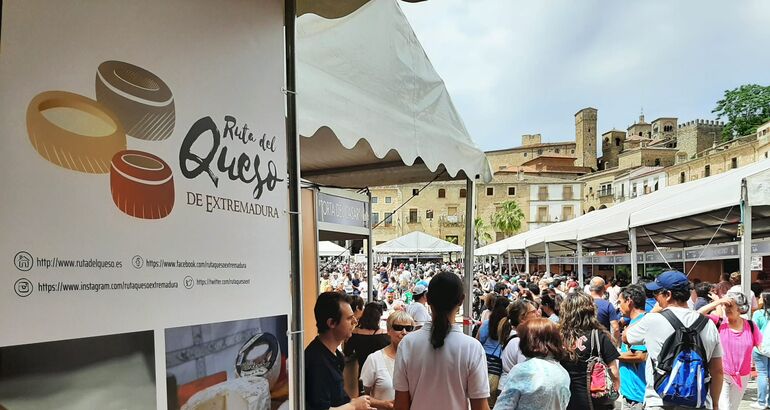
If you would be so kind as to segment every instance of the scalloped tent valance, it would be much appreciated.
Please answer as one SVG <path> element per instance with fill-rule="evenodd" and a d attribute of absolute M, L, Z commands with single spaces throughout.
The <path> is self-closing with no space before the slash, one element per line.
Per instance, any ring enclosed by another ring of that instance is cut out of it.
<path fill-rule="evenodd" d="M 328 19 L 308 12 L 297 19 L 297 105 L 302 177 L 320 184 L 356 188 L 423 181 L 473 178 L 487 182 L 491 180 L 491 171 L 485 155 L 473 142 L 453 104 L 441 78 L 435 71 L 400 8 L 395 0 L 380 0 L 362 3 L 349 14 L 339 11 L 326 15 L 343 17 Z"/>

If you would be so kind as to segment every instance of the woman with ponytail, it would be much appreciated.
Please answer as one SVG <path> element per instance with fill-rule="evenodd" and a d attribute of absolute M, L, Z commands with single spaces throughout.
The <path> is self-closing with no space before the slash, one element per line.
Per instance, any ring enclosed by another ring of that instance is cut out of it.
<path fill-rule="evenodd" d="M 394 409 L 399 410 L 445 409 L 452 410 L 467 410 L 469 406 L 473 410 L 489 410 L 487 399 L 490 395 L 485 350 L 479 341 L 462 333 L 461 327 L 453 324 L 465 297 L 462 280 L 452 272 L 443 272 L 433 277 L 429 284 L 427 295 L 427 300 L 432 312 L 432 321 L 419 330 L 404 337 L 399 345 L 394 368 L 393 386 L 396 391 Z"/>

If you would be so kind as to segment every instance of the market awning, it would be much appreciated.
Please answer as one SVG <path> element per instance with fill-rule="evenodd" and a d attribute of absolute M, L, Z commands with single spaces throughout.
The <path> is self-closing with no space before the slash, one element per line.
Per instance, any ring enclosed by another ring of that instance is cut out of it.
<path fill-rule="evenodd" d="M 298 129 L 301 136 L 301 173 L 303 178 L 320 184 L 356 188 L 427 181 L 472 178 L 487 182 L 491 180 L 491 171 L 485 155 L 473 142 L 448 93 L 440 76 L 436 73 L 396 0 L 380 0 L 358 5 L 352 3 L 356 10 L 339 18 L 329 19 L 310 13 L 302 15 L 297 19 L 297 95 Z"/>
<path fill-rule="evenodd" d="M 318 255 L 322 257 L 346 257 L 350 256 L 349 250 L 330 241 L 320 241 L 318 244 Z"/>
<path fill-rule="evenodd" d="M 438 254 L 459 253 L 463 252 L 463 247 L 429 235 L 419 231 L 415 231 L 407 234 L 374 247 L 373 251 L 379 254 L 400 254 L 405 255 L 428 254 Z"/>

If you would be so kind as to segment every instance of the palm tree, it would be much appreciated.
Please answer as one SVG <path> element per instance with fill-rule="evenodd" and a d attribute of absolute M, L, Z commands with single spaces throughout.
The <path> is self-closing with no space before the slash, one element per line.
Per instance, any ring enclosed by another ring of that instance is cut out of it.
<path fill-rule="evenodd" d="M 515 200 L 502 202 L 500 209 L 493 214 L 491 222 L 495 230 L 502 233 L 507 237 L 511 236 L 520 230 L 525 215 Z"/>
<path fill-rule="evenodd" d="M 477 248 L 486 244 L 487 243 L 492 241 L 492 237 L 488 231 L 490 227 L 482 218 L 477 216 L 474 220 L 474 237 L 475 247 Z"/>

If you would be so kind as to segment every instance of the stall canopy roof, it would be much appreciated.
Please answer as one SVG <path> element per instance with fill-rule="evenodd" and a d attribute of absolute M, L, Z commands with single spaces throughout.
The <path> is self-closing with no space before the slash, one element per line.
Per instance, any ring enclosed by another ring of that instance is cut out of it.
<path fill-rule="evenodd" d="M 393 254 L 434 254 L 461 253 L 464 249 L 460 246 L 418 231 L 415 231 L 400 237 L 381 244 L 373 248 L 374 252 L 378 253 Z"/>
<path fill-rule="evenodd" d="M 319 184 L 357 188 L 434 180 L 478 178 L 485 182 L 491 181 L 491 171 L 485 155 L 473 142 L 448 93 L 441 78 L 436 73 L 399 6 L 395 0 L 381 0 L 368 2 L 350 2 L 353 12 L 332 12 L 327 16 L 345 15 L 333 20 L 309 12 L 297 19 L 297 104 L 301 170 L 302 177 Z"/>
<path fill-rule="evenodd" d="M 330 241 L 320 241 L 318 244 L 318 252 L 319 256 L 324 257 L 335 257 L 350 256 L 350 252 L 345 248 L 334 243 Z"/>
<path fill-rule="evenodd" d="M 543 252 L 545 242 L 554 251 L 574 251 L 577 241 L 581 241 L 585 249 L 624 248 L 628 246 L 628 229 L 637 227 L 637 240 L 641 250 L 653 248 L 653 240 L 657 246 L 693 246 L 710 242 L 717 243 L 732 240 L 737 236 L 737 228 L 741 215 L 740 206 L 742 181 L 746 178 L 759 204 L 763 204 L 764 193 L 770 188 L 770 160 L 763 160 L 752 164 L 709 177 L 686 183 L 674 185 L 621 203 L 611 207 L 586 214 L 574 219 L 523 233 L 479 249 L 484 254 L 501 254 L 508 250 L 518 250 L 526 248 L 533 252 Z M 770 207 L 754 207 L 752 232 L 755 237 L 770 236 Z"/>

